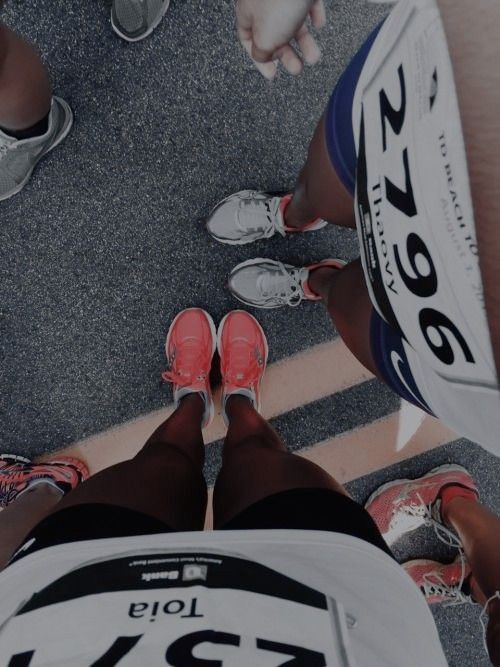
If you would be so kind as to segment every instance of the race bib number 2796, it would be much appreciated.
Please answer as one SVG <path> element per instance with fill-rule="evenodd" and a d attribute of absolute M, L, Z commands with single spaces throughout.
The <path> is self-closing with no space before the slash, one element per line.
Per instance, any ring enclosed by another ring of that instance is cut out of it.
<path fill-rule="evenodd" d="M 403 2 L 396 8 L 384 35 L 376 44 L 358 85 L 353 114 L 355 126 L 359 126 L 356 199 L 357 226 L 361 244 L 363 265 L 371 298 L 379 313 L 438 374 L 451 382 L 497 386 L 486 316 L 464 146 L 452 70 L 439 12 L 434 2 L 424 0 L 420 3 Z"/>

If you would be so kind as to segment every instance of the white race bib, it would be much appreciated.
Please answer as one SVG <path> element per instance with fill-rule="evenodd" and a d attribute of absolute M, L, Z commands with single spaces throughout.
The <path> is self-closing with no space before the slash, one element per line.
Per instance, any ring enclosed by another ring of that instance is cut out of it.
<path fill-rule="evenodd" d="M 246 559 L 210 553 L 165 553 L 152 556 L 132 556 L 106 560 L 79 567 L 32 596 L 0 630 L 0 652 L 2 663 L 15 667 L 35 667 L 52 665 L 127 667 L 166 665 L 172 667 L 347 667 L 354 665 L 350 651 L 346 616 L 341 605 L 331 598 L 273 570 Z"/>
<path fill-rule="evenodd" d="M 382 27 L 362 72 L 356 91 L 353 114 L 358 156 L 356 199 L 356 216 L 364 269 L 372 302 L 382 317 L 402 334 L 404 341 L 442 378 L 449 382 L 495 389 L 497 380 L 485 310 L 465 152 L 451 63 L 439 11 L 434 0 L 401 0 Z"/>

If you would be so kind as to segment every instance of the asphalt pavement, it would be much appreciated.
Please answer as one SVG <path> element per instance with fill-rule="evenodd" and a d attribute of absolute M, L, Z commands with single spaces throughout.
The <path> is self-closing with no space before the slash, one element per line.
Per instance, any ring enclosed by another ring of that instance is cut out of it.
<path fill-rule="evenodd" d="M 292 187 L 303 162 L 310 137 L 340 73 L 371 28 L 385 13 L 383 6 L 343 0 L 329 7 L 328 26 L 321 34 L 323 61 L 296 79 L 282 72 L 269 84 L 254 69 L 235 37 L 233 0 L 173 2 L 166 18 L 150 38 L 138 44 L 125 43 L 112 32 L 109 19 L 110 3 L 103 0 L 28 3 L 14 0 L 5 4 L 4 20 L 39 47 L 50 70 L 55 92 L 69 102 L 76 116 L 70 137 L 38 166 L 30 183 L 18 196 L 0 204 L 0 333 L 2 340 L 1 408 L 3 447 L 35 453 L 52 450 L 164 404 L 170 394 L 160 386 L 165 331 L 179 309 L 203 305 L 217 320 L 238 303 L 224 289 L 229 271 L 237 262 L 261 254 L 299 263 L 331 256 L 350 258 L 358 254 L 355 232 L 332 228 L 303 238 L 279 239 L 249 247 L 228 247 L 215 243 L 207 235 L 203 222 L 211 209 L 222 197 L 242 188 L 285 190 Z M 258 313 L 270 341 L 271 360 L 281 358 L 335 335 L 323 308 L 309 304 L 297 309 Z"/>
<path fill-rule="evenodd" d="M 321 32 L 322 62 L 295 79 L 282 72 L 273 83 L 266 82 L 251 65 L 235 38 L 233 0 L 173 2 L 165 20 L 150 38 L 136 45 L 123 42 L 112 32 L 109 19 L 110 3 L 100 0 L 31 3 L 11 0 L 3 11 L 3 20 L 39 47 L 50 71 L 55 92 L 69 102 L 75 114 L 75 125 L 67 140 L 39 165 L 31 181 L 19 195 L 0 204 L 0 406 L 2 450 L 31 456 L 53 450 L 170 402 L 170 392 L 160 381 L 165 333 L 176 312 L 188 306 L 203 306 L 217 319 L 238 305 L 224 288 L 228 272 L 237 262 L 260 255 L 301 263 L 333 256 L 348 259 L 358 256 L 356 233 L 333 227 L 306 236 L 272 240 L 245 247 L 222 246 L 209 239 L 203 223 L 212 207 L 223 197 L 242 188 L 290 190 L 303 163 L 310 137 L 339 75 L 370 30 L 386 14 L 386 7 L 355 0 L 328 2 L 328 27 Z M 398 399 L 376 380 L 279 417 L 275 424 L 294 451 L 340 432 L 372 421 L 397 409 Z M 461 441 L 350 484 L 351 493 L 361 502 L 380 483 L 394 477 L 423 474 L 430 467 L 449 460 L 463 462 L 471 469 L 489 506 L 499 511 L 498 461 L 467 441 Z M 269 337 L 271 362 L 336 336 L 323 307 L 305 303 L 299 308 L 257 313 Z M 440 609 L 435 614 L 450 665 L 481 667 L 488 663 L 483 652 L 475 608 Z M 398 558 L 432 555 L 435 541 L 421 533 Z M 220 442 L 209 447 L 207 477 L 213 480 L 219 460 Z"/>

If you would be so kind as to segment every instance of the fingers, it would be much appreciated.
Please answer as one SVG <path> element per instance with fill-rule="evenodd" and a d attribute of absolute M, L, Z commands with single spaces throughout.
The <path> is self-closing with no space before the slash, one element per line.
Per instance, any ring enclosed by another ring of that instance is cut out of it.
<path fill-rule="evenodd" d="M 308 64 L 313 65 L 319 61 L 321 57 L 321 52 L 316 41 L 307 28 L 305 23 L 296 35 L 296 40 L 304 59 Z"/>
<path fill-rule="evenodd" d="M 251 55 L 254 61 L 261 63 L 266 63 L 272 60 L 274 55 L 273 50 L 264 49 L 259 47 L 252 41 Z"/>
<path fill-rule="evenodd" d="M 270 80 L 274 79 L 277 72 L 277 61 L 272 61 L 265 63 L 260 63 L 254 60 L 254 64 L 256 68 L 266 79 Z"/>
<path fill-rule="evenodd" d="M 282 64 L 289 73 L 293 75 L 297 75 L 301 73 L 303 69 L 303 64 L 301 60 L 297 54 L 294 50 L 290 45 L 286 45 L 275 53 L 275 57 L 280 60 Z"/>
<path fill-rule="evenodd" d="M 238 28 L 238 33 L 239 39 L 244 49 L 253 61 L 256 68 L 266 79 L 271 80 L 275 77 L 277 70 L 277 63 L 266 58 L 267 62 L 259 62 L 254 56 L 254 45 L 251 31 L 240 28 Z"/>
<path fill-rule="evenodd" d="M 299 75 L 303 69 L 303 61 L 312 66 L 321 59 L 321 52 L 316 41 L 308 29 L 303 14 L 295 17 L 298 21 L 295 26 L 279 24 L 279 30 L 270 16 L 265 22 L 257 21 L 254 15 L 245 11 L 248 9 L 243 1 L 239 0 L 236 5 L 238 32 L 240 42 L 253 61 L 259 72 L 267 79 L 273 79 L 276 74 L 278 61 L 282 63 L 283 67 L 292 75 Z M 324 0 L 315 0 L 310 7 L 308 15 L 313 26 L 317 28 L 324 27 L 326 20 Z M 300 50 L 299 54 L 291 45 L 291 40 L 295 40 Z"/>
<path fill-rule="evenodd" d="M 310 10 L 310 17 L 312 25 L 317 29 L 323 28 L 326 24 L 326 12 L 324 2 L 323 0 L 316 0 Z"/>

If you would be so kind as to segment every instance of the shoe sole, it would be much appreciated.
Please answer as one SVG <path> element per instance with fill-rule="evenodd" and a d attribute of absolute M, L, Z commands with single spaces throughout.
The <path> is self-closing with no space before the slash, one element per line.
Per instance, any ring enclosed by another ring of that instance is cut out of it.
<path fill-rule="evenodd" d="M 212 336 L 212 359 L 217 347 L 217 332 L 215 324 L 210 314 L 202 308 L 193 307 L 182 310 L 181 312 L 177 314 L 171 324 L 167 333 L 165 344 L 165 353 L 168 360 L 168 344 L 170 336 L 178 319 L 186 312 L 193 311 L 202 312 L 206 318 L 209 325 Z M 205 426 L 206 429 L 214 418 L 214 402 L 210 388 L 210 396 L 209 417 Z"/>
<path fill-rule="evenodd" d="M 266 370 L 268 361 L 269 349 L 266 335 L 262 327 L 256 318 L 252 315 L 246 311 L 240 309 L 236 309 L 231 311 L 224 316 L 219 325 L 217 332 L 217 350 L 220 358 L 221 357 L 222 337 L 222 333 L 225 322 L 228 317 L 233 313 L 244 313 L 248 316 L 252 318 L 257 325 L 263 337 L 265 348 L 264 371 Z M 260 399 L 256 409 L 260 414 L 261 408 L 261 404 Z M 260 391 L 259 393 L 259 400 L 260 398 Z"/>
<path fill-rule="evenodd" d="M 263 240 L 268 240 L 267 238 L 248 240 L 243 239 L 239 240 L 228 239 L 224 239 L 212 233 L 209 227 L 210 221 L 216 211 L 226 202 L 237 194 L 240 193 L 233 193 L 216 204 L 210 212 L 205 224 L 208 234 L 216 241 L 226 245 L 248 245 Z M 322 221 L 315 224 L 318 226 L 312 226 L 306 229 L 294 231 L 286 231 L 286 235 L 298 233 L 306 233 L 318 231 L 329 223 Z M 275 193 L 263 191 L 258 191 L 271 196 L 278 196 L 282 197 L 288 193 Z M 242 190 L 241 192 L 246 192 L 246 190 Z"/>
<path fill-rule="evenodd" d="M 23 180 L 16 188 L 6 195 L 0 196 L 0 201 L 4 201 L 19 193 L 23 189 L 30 179 L 36 167 L 41 159 L 42 159 L 62 142 L 68 135 L 72 127 L 74 119 L 73 113 L 69 105 L 62 99 L 54 95 L 54 99 L 62 106 L 65 111 L 67 121 L 53 143 L 37 157 L 33 165 Z"/>
<path fill-rule="evenodd" d="M 429 472 L 421 477 L 414 480 L 408 478 L 404 478 L 385 483 L 372 493 L 366 502 L 364 507 L 367 510 L 370 505 L 381 495 L 390 488 L 399 484 L 417 481 L 430 477 L 438 473 L 455 472 L 460 472 L 465 473 L 470 477 L 470 473 L 462 466 L 455 464 L 444 464 L 446 465 L 439 466 L 433 469 Z"/>
<path fill-rule="evenodd" d="M 113 13 L 111 10 L 111 24 L 113 29 L 116 34 L 124 40 L 128 42 L 133 43 L 138 42 L 148 37 L 156 28 L 162 20 L 169 8 L 170 4 L 170 0 L 169 0 L 158 16 L 152 24 L 144 34 L 138 37 L 132 38 L 124 34 L 120 30 L 116 25 L 113 20 Z"/>
<path fill-rule="evenodd" d="M 82 482 L 90 477 L 90 473 L 88 468 L 86 464 L 79 459 L 72 457 L 60 456 L 62 457 L 51 459 L 45 462 L 40 462 L 41 466 L 43 464 L 49 465 L 56 464 L 62 465 L 71 466 L 77 469 L 80 474 L 82 478 Z"/>
<path fill-rule="evenodd" d="M 1 455 L 0 456 L 0 460 L 6 461 L 10 461 L 14 463 L 18 463 L 31 464 L 32 462 L 31 460 L 25 457 L 19 455 L 7 454 L 3 454 Z"/>

